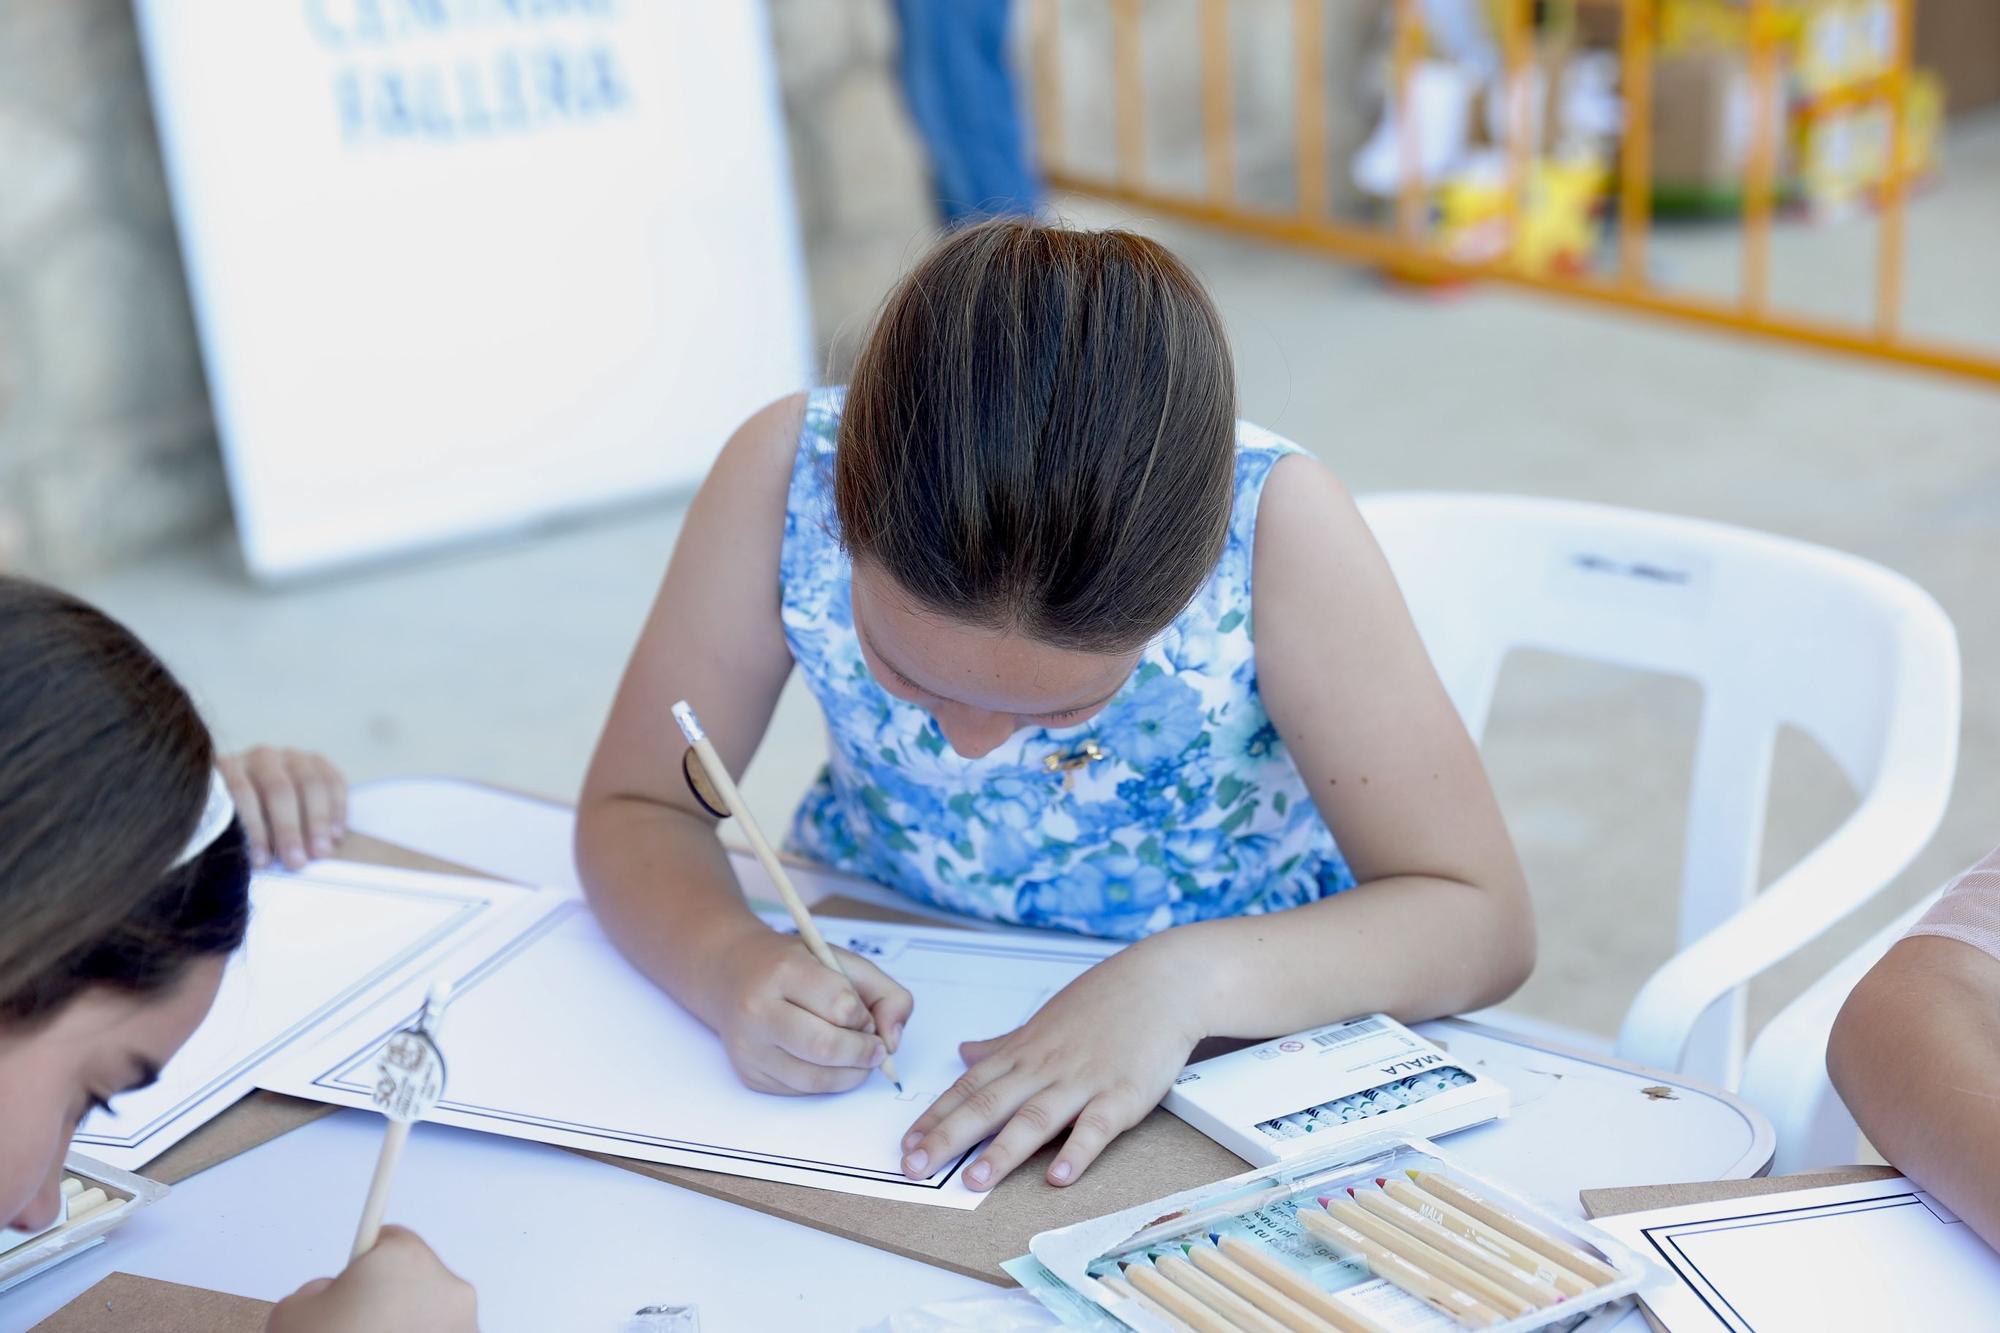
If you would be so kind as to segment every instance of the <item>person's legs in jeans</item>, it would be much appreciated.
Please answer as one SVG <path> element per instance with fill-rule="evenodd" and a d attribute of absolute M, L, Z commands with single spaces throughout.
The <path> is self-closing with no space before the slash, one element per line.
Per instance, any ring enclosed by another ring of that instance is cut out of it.
<path fill-rule="evenodd" d="M 1034 214 L 1041 205 L 1042 185 L 1032 157 L 1023 111 L 1007 49 L 1010 0 L 895 0 L 901 27 L 901 72 L 910 113 L 927 147 L 940 216 L 949 226 L 995 214 Z"/>

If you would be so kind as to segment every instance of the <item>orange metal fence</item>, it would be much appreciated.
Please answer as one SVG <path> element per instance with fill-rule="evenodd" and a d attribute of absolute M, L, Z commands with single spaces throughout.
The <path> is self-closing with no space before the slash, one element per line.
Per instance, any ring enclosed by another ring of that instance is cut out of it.
<path fill-rule="evenodd" d="M 1913 338 L 1902 331 L 1902 312 L 1908 167 L 1904 134 L 1915 0 L 1894 0 L 1893 54 L 1888 72 L 1849 98 L 1887 106 L 1889 162 L 1878 192 L 1879 226 L 1872 321 L 1846 322 L 1775 310 L 1770 305 L 1770 262 L 1781 117 L 1777 0 L 1748 0 L 1753 107 L 1743 200 L 1743 261 L 1738 297 L 1731 301 L 1664 289 L 1649 280 L 1654 0 L 1574 0 L 1622 10 L 1620 60 L 1625 125 L 1620 138 L 1616 265 L 1608 275 L 1536 271 L 1521 262 L 1515 246 L 1529 152 L 1527 68 L 1534 0 L 1502 0 L 1507 165 L 1504 211 L 1507 245 L 1492 259 L 1470 260 L 1449 254 L 1426 236 L 1427 199 L 1418 156 L 1419 130 L 1409 88 L 1424 42 L 1420 0 L 1394 0 L 1391 87 L 1397 110 L 1399 183 L 1393 228 L 1375 228 L 1330 217 L 1325 7 L 1329 0 L 1292 0 L 1297 204 L 1291 211 L 1247 207 L 1235 199 L 1229 0 L 1199 0 L 1200 94 L 1206 191 L 1193 195 L 1153 188 L 1146 182 L 1141 0 L 1109 0 L 1116 149 L 1115 169 L 1109 180 L 1072 171 L 1064 162 L 1059 0 L 1034 0 L 1029 48 L 1043 159 L 1051 186 L 1132 204 L 1153 212 L 1375 264 L 1411 278 L 1491 278 L 1589 303 L 2000 384 L 2000 349 Z"/>

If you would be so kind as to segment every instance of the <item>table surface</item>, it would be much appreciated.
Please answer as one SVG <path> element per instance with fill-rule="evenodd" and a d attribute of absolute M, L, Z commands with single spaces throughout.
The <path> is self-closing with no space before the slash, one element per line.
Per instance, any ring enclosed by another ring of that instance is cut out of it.
<path fill-rule="evenodd" d="M 995 1293 L 983 1283 L 543 1145 L 426 1124 L 417 1128 L 398 1175 L 389 1219 L 414 1227 L 481 1293 L 481 1326 L 490 1333 L 613 1330 L 638 1306 L 662 1302 L 698 1303 L 706 1333 L 793 1328 L 864 1329 L 911 1305 Z M 1464 1020 L 1442 1020 L 1419 1029 L 1509 1085 L 1515 1102 L 1507 1119 L 1450 1136 L 1445 1151 L 1575 1217 L 1580 1188 L 1752 1176 L 1768 1167 L 1774 1141 L 1768 1120 L 1732 1096 L 1673 1077 Z M 0 1297 L 0 1331 L 26 1329 L 113 1270 L 273 1299 L 341 1267 L 380 1142 L 379 1117 L 343 1110 L 193 1177 L 88 1253 Z M 573 884 L 567 807 L 450 779 L 409 779 L 358 788 L 349 821 L 356 830 L 489 873 L 541 884 Z M 1644 1329 L 1636 1314 L 1618 1328 Z"/>

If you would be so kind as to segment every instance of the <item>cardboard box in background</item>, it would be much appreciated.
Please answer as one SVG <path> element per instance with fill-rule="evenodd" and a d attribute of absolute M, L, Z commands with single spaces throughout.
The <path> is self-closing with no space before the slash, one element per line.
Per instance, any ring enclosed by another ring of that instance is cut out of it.
<path fill-rule="evenodd" d="M 2000 0 L 1915 0 L 1914 65 L 1935 70 L 1945 82 L 1948 113 L 1955 114 L 2000 102 Z"/>

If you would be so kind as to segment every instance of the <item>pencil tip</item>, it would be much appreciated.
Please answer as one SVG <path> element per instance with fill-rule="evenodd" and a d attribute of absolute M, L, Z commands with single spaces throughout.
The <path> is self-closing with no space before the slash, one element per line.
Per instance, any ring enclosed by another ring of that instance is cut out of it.
<path fill-rule="evenodd" d="M 891 1080 L 896 1092 L 900 1095 L 904 1090 L 904 1084 L 899 1080 Z"/>
<path fill-rule="evenodd" d="M 1208 1237 L 1211 1242 L 1219 1245 L 1221 1237 L 1219 1232 L 1210 1232 Z"/>
<path fill-rule="evenodd" d="M 1346 1192 L 1352 1197 L 1357 1197 L 1355 1187 L 1348 1187 Z"/>
<path fill-rule="evenodd" d="M 1376 1184 L 1380 1187 L 1386 1188 L 1387 1183 L 1389 1183 L 1386 1178 L 1376 1178 Z"/>

